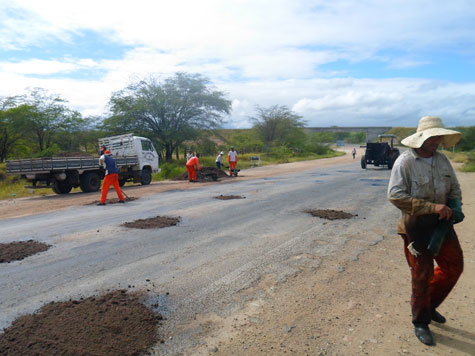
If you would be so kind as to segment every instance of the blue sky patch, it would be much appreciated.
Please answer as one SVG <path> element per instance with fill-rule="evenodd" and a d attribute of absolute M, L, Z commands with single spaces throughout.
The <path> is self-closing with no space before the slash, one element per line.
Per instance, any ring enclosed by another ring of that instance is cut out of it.
<path fill-rule="evenodd" d="M 341 73 L 341 77 L 368 78 L 372 79 L 393 78 L 412 78 L 431 79 L 458 82 L 467 82 L 475 80 L 475 63 L 468 58 L 453 54 L 437 53 L 430 53 L 420 57 L 423 59 L 405 57 L 404 55 L 398 56 L 393 54 L 389 55 L 386 53 L 379 56 L 380 60 L 374 59 L 357 62 L 352 62 L 345 60 L 340 60 L 319 66 L 319 70 L 331 72 L 335 71 Z M 414 65 L 404 66 L 399 65 L 405 62 L 414 63 Z"/>
<path fill-rule="evenodd" d="M 71 58 L 86 58 L 96 60 L 106 60 L 121 59 L 126 52 L 135 47 L 120 44 L 116 42 L 109 37 L 91 30 L 85 30 L 78 33 L 70 33 L 70 37 L 66 42 L 58 38 L 47 38 L 40 44 L 36 46 L 32 46 L 19 50 L 0 51 L 0 61 L 17 62 L 33 59 L 50 60 L 61 60 L 66 57 Z"/>

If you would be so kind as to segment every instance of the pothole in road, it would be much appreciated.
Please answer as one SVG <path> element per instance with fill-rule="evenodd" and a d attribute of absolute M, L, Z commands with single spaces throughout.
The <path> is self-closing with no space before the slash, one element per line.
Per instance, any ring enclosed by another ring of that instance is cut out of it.
<path fill-rule="evenodd" d="M 329 209 L 318 209 L 314 210 L 313 209 L 309 209 L 304 211 L 314 216 L 329 220 L 345 219 L 349 219 L 358 215 L 355 215 L 342 211 L 333 210 Z"/>
<path fill-rule="evenodd" d="M 146 229 L 162 228 L 172 226 L 176 226 L 181 219 L 181 217 L 156 216 L 151 218 L 143 219 L 139 219 L 131 222 L 127 222 L 121 225 L 128 228 Z"/>
<path fill-rule="evenodd" d="M 21 260 L 32 255 L 48 250 L 51 246 L 47 244 L 40 242 L 32 240 L 26 241 L 19 241 L 7 243 L 0 243 L 0 263 L 8 263 L 12 261 Z"/>
<path fill-rule="evenodd" d="M 220 196 L 216 196 L 215 198 L 220 200 L 224 200 L 239 199 L 245 199 L 245 197 L 236 195 L 218 195 Z"/>
<path fill-rule="evenodd" d="M 143 355 L 157 342 L 163 342 L 158 332 L 158 328 L 163 317 L 146 306 L 142 303 L 143 296 L 138 293 L 128 293 L 124 290 L 116 290 L 100 296 L 95 296 L 84 299 L 61 302 L 52 302 L 43 306 L 40 310 L 33 314 L 25 315 L 18 318 L 0 335 L 0 355 L 94 355 L 101 356 L 130 355 Z"/>

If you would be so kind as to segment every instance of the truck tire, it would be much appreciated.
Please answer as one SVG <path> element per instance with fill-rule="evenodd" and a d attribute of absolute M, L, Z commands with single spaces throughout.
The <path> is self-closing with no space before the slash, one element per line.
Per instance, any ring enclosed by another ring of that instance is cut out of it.
<path fill-rule="evenodd" d="M 361 158 L 361 165 L 362 169 L 366 169 L 366 158 L 364 154 Z"/>
<path fill-rule="evenodd" d="M 141 185 L 147 185 L 151 183 L 152 179 L 152 175 L 150 170 L 148 169 L 143 169 L 141 173 Z"/>
<path fill-rule="evenodd" d="M 72 189 L 72 185 L 66 180 L 63 181 L 55 180 L 52 188 L 55 193 L 58 194 L 68 194 Z"/>
<path fill-rule="evenodd" d="M 126 179 L 119 179 L 119 186 L 121 187 L 125 185 L 126 181 Z"/>
<path fill-rule="evenodd" d="M 80 187 L 83 192 L 95 192 L 99 190 L 101 186 L 101 179 L 98 173 L 94 172 L 87 172 L 80 176 Z"/>

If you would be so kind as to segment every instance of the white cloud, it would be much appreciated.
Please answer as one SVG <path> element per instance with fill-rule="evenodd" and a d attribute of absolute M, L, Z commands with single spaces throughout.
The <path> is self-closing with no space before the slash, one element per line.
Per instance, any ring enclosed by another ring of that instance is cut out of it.
<path fill-rule="evenodd" d="M 19 94 L 26 87 L 42 87 L 60 94 L 85 115 L 102 113 L 112 92 L 123 88 L 133 80 L 156 72 L 165 77 L 177 71 L 193 72 L 205 74 L 222 90 L 226 91 L 233 102 L 233 111 L 229 124 L 238 127 L 249 126 L 248 117 L 254 113 L 255 106 L 286 105 L 305 116 L 310 125 L 321 126 L 380 122 L 413 125 L 419 115 L 430 112 L 445 115 L 450 122 L 473 124 L 474 83 L 454 83 L 417 79 L 361 79 L 332 77 L 348 75 L 345 69 L 323 72 L 320 65 L 340 60 L 356 63 L 367 60 L 383 62 L 389 69 L 416 68 L 432 61 L 431 50 L 475 56 L 469 49 L 475 47 L 475 12 L 470 3 L 464 0 L 381 1 L 271 0 L 213 0 L 137 1 L 85 0 L 77 2 L 58 0 L 2 0 L 0 4 L 0 49 L 28 49 L 32 46 L 47 47 L 53 40 L 72 41 L 74 35 L 86 30 L 96 32 L 115 43 L 133 47 L 120 58 L 110 59 L 91 58 L 86 52 L 79 58 L 64 57 L 51 60 L 31 58 L 13 62 L 3 58 L 0 64 L 0 96 Z M 46 79 L 37 76 L 76 74 L 78 70 L 102 73 L 102 78 L 86 79 Z"/>

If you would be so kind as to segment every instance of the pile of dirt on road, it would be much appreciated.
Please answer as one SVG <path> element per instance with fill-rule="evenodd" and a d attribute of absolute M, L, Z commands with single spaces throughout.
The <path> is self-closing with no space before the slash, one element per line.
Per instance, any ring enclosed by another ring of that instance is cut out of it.
<path fill-rule="evenodd" d="M 240 199 L 245 199 L 245 197 L 236 195 L 220 195 L 215 197 L 217 199 L 223 200 Z"/>
<path fill-rule="evenodd" d="M 224 171 L 215 167 L 201 167 L 199 171 L 196 171 L 198 181 L 215 181 L 219 179 L 220 178 L 229 177 L 227 173 Z M 189 180 L 188 177 L 188 172 L 184 172 L 173 179 L 174 180 Z"/>
<path fill-rule="evenodd" d="M 106 199 L 106 204 L 115 204 L 119 203 L 119 199 L 117 198 Z M 127 202 L 132 201 L 139 199 L 140 198 L 132 197 L 125 197 L 125 201 Z M 85 205 L 96 205 L 101 202 L 99 201 L 101 200 L 97 200 L 87 204 Z"/>
<path fill-rule="evenodd" d="M 41 252 L 48 250 L 51 246 L 47 244 L 40 242 L 32 240 L 26 241 L 20 241 L 8 243 L 0 243 L 0 263 L 8 263 L 17 260 L 21 260 L 27 257 L 35 254 Z"/>
<path fill-rule="evenodd" d="M 177 225 L 181 218 L 181 217 L 156 216 L 156 217 L 146 219 L 142 219 L 136 220 L 132 222 L 127 222 L 121 225 L 128 228 L 145 229 L 162 228 Z"/>
<path fill-rule="evenodd" d="M 355 215 L 342 211 L 323 209 L 325 210 L 316 209 L 318 210 L 307 209 L 309 210 L 305 210 L 305 212 L 317 217 L 323 218 L 329 220 L 345 219 L 349 219 L 357 215 Z"/>
<path fill-rule="evenodd" d="M 85 299 L 62 302 L 52 302 L 43 306 L 37 313 L 18 317 L 0 336 L 0 355 L 6 356 L 82 355 L 108 356 L 125 355 L 143 355 L 155 344 L 160 341 L 158 330 L 162 316 L 154 312 L 141 303 L 141 296 L 136 293 L 127 294 L 125 290 L 111 291 L 103 296 L 95 296 Z"/>

